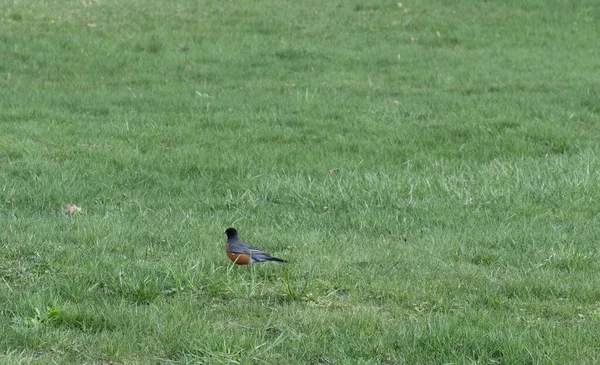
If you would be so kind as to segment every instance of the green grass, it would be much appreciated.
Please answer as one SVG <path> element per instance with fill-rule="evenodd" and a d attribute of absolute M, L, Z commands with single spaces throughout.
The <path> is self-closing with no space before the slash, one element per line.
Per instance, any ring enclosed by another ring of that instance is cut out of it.
<path fill-rule="evenodd" d="M 0 3 L 0 363 L 27 363 L 438 364 L 595 364 L 600 362 L 600 62 L 598 51 L 600 8 L 595 1 L 421 1 L 417 2 L 369 1 L 140 1 L 10 1 Z M 235 225 L 244 239 L 291 263 L 233 267 L 224 253 L 224 229 Z M 73 215 L 64 212 L 67 203 L 80 205 L 84 212 Z"/>

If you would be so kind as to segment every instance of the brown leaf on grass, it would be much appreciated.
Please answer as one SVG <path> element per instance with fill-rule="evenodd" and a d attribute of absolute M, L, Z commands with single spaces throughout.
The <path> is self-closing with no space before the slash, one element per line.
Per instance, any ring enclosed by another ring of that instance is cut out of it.
<path fill-rule="evenodd" d="M 416 43 L 416 37 L 412 35 L 410 37 L 411 44 L 412 42 L 413 44 Z"/>
<path fill-rule="evenodd" d="M 388 103 L 397 105 L 400 104 L 400 101 L 396 99 L 391 98 L 387 98 L 386 100 Z"/>
<path fill-rule="evenodd" d="M 71 214 L 82 213 L 82 208 L 77 206 L 78 205 L 70 204 L 66 204 L 65 209 L 66 213 Z"/>

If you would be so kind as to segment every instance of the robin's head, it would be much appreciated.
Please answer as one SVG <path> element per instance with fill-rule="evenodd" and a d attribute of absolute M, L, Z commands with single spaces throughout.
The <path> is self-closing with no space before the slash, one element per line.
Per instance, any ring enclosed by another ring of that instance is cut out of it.
<path fill-rule="evenodd" d="M 232 238 L 237 237 L 238 233 L 236 229 L 234 228 L 227 228 L 225 232 L 228 238 Z"/>

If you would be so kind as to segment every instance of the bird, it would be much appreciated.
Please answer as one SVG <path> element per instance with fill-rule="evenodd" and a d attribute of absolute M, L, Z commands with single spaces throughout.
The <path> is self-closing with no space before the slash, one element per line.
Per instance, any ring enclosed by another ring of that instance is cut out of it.
<path fill-rule="evenodd" d="M 236 264 L 241 265 L 251 265 L 252 263 L 270 261 L 285 263 L 289 261 L 271 256 L 267 252 L 251 246 L 240 238 L 236 229 L 234 228 L 227 228 L 225 232 L 227 236 L 226 249 L 227 254 L 230 260 Z"/>

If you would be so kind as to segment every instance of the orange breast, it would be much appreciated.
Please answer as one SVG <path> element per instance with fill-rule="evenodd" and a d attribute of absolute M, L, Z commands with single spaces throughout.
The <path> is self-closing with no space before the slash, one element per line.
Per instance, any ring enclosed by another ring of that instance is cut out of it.
<path fill-rule="evenodd" d="M 228 256 L 230 260 L 239 265 L 246 265 L 250 263 L 250 257 L 248 254 L 232 253 L 229 249 L 229 245 L 227 242 L 226 247 L 226 251 Z"/>

